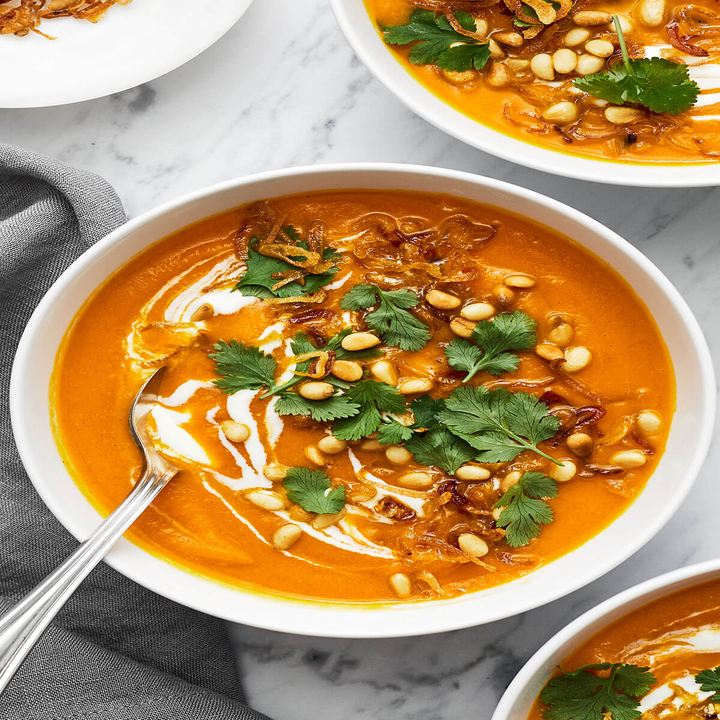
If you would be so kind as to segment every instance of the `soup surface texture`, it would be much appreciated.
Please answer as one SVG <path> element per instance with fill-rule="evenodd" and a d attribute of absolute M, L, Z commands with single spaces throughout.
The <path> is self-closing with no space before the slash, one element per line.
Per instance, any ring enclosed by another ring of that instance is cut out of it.
<path fill-rule="evenodd" d="M 691 720 L 716 718 L 720 712 L 720 702 L 711 698 L 720 687 L 720 580 L 713 580 L 665 596 L 629 613 L 600 631 L 562 662 L 557 678 L 587 665 L 602 664 L 623 664 L 616 671 L 628 677 L 640 672 L 651 675 L 645 687 L 640 682 L 637 696 L 633 695 L 632 705 L 625 708 L 626 714 L 634 710 L 637 715 L 625 715 L 646 720 Z M 538 700 L 529 717 L 533 720 L 564 715 L 561 698 L 552 708 Z M 588 720 L 605 720 L 599 705 L 595 712 L 587 715 Z M 599 677 L 607 679 L 608 669 L 597 671 Z M 581 670 L 581 676 L 587 681 L 588 672 Z M 620 716 L 617 710 L 612 717 Z"/>
<path fill-rule="evenodd" d="M 447 597 L 508 582 L 579 546 L 614 520 L 642 490 L 662 453 L 674 409 L 674 375 L 667 351 L 648 310 L 614 271 L 569 239 L 505 211 L 448 196 L 394 191 L 333 191 L 272 199 L 210 218 L 164 239 L 128 262 L 87 301 L 70 328 L 58 356 L 52 392 L 58 442 L 82 490 L 105 513 L 120 502 L 141 470 L 140 456 L 126 429 L 131 398 L 153 370 L 167 366 L 151 429 L 157 445 L 182 471 L 130 530 L 133 541 L 188 568 L 226 582 L 291 596 L 353 603 Z"/>
<path fill-rule="evenodd" d="M 366 0 L 368 11 L 383 38 L 414 77 L 442 99 L 470 117 L 504 133 L 542 146 L 591 158 L 642 163 L 708 163 L 720 160 L 720 135 L 717 122 L 720 115 L 720 11 L 713 0 L 686 3 L 675 0 L 563 0 L 559 2 L 508 0 Z"/>

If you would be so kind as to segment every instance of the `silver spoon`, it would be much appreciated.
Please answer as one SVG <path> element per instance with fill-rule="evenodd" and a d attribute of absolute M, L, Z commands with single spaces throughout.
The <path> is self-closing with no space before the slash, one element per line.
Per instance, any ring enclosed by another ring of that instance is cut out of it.
<path fill-rule="evenodd" d="M 173 477 L 177 474 L 178 469 L 162 457 L 155 449 L 148 434 L 147 423 L 149 413 L 157 401 L 160 381 L 165 370 L 164 366 L 154 373 L 135 396 L 130 413 L 130 430 L 133 438 L 143 452 L 145 466 L 143 474 L 122 504 L 105 519 L 85 542 L 80 545 L 72 555 L 27 595 L 0 620 L 0 694 L 4 691 L 13 676 L 31 649 L 61 608 L 84 579 Z"/>

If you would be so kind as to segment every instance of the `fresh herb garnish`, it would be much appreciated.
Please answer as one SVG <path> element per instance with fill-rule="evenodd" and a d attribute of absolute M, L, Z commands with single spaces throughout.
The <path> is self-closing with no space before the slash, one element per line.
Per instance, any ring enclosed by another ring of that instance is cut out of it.
<path fill-rule="evenodd" d="M 551 523 L 554 518 L 553 512 L 544 499 L 557 497 L 557 482 L 540 472 L 525 472 L 516 484 L 507 490 L 494 507 L 502 510 L 496 525 L 506 529 L 506 541 L 513 547 L 523 546 L 539 535 L 542 525 Z"/>
<path fill-rule="evenodd" d="M 640 104 L 654 112 L 662 113 L 679 114 L 693 107 L 700 92 L 698 85 L 689 78 L 688 66 L 658 57 L 652 58 L 630 59 L 618 16 L 614 14 L 613 18 L 624 63 L 615 65 L 611 69 L 575 79 L 573 84 L 580 90 L 618 105 L 629 103 Z"/>
<path fill-rule="evenodd" d="M 717 668 L 704 670 L 694 676 L 695 681 L 700 685 L 700 690 L 703 692 L 714 692 L 714 695 L 707 699 L 711 702 L 720 702 L 720 667 L 715 667 Z"/>
<path fill-rule="evenodd" d="M 507 462 L 513 460 L 524 450 L 530 450 L 560 466 L 560 463 L 539 449 L 538 444 L 553 437 L 559 428 L 561 422 L 555 417 L 548 414 L 548 407 L 533 396 L 522 391 L 513 393 L 501 388 L 490 390 L 480 387 L 461 387 L 455 389 L 446 401 L 446 410 L 440 413 L 439 420 L 478 451 L 477 460 L 481 462 Z"/>
<path fill-rule="evenodd" d="M 465 463 L 474 458 L 476 452 L 466 441 L 455 435 L 448 428 L 441 426 L 437 426 L 421 434 L 414 434 L 407 442 L 405 446 L 413 454 L 416 461 L 422 465 L 439 467 L 450 475 L 454 475 L 458 468 Z"/>
<path fill-rule="evenodd" d="M 382 28 L 384 42 L 391 45 L 405 45 L 416 42 L 407 59 L 412 63 L 418 65 L 434 64 L 445 70 L 462 72 L 474 68 L 479 70 L 483 68 L 490 57 L 489 43 L 456 32 L 444 15 L 436 16 L 435 12 L 426 10 L 417 10 L 412 14 L 409 24 Z M 461 28 L 470 32 L 476 32 L 475 20 L 468 13 L 457 11 L 453 14 Z"/>
<path fill-rule="evenodd" d="M 597 663 L 583 666 L 571 672 L 565 673 L 550 680 L 540 694 L 540 700 L 548 706 L 544 711 L 544 716 L 549 720 L 603 720 L 610 714 L 613 720 L 639 720 L 642 716 L 639 707 L 639 699 L 647 693 L 656 681 L 649 668 L 621 663 Z M 606 676 L 600 676 L 591 671 L 610 671 Z"/>
<path fill-rule="evenodd" d="M 352 417 L 335 422 L 333 428 L 334 435 L 343 440 L 357 440 L 376 432 L 382 423 L 382 413 L 402 414 L 407 408 L 405 400 L 396 388 L 385 383 L 369 379 L 359 380 L 355 386 L 347 390 L 344 396 L 351 402 L 359 406 L 359 412 Z"/>
<path fill-rule="evenodd" d="M 270 389 L 275 387 L 276 362 L 274 358 L 266 354 L 255 346 L 246 345 L 233 339 L 228 343 L 222 340 L 214 345 L 215 353 L 208 356 L 216 362 L 216 371 L 221 377 L 214 380 L 214 384 L 226 394 L 232 394 L 245 389 L 258 390 L 264 387 Z"/>
<path fill-rule="evenodd" d="M 445 349 L 449 364 L 454 368 L 468 373 L 463 382 L 467 382 L 480 371 L 484 370 L 492 375 L 516 371 L 520 359 L 513 353 L 531 349 L 537 342 L 535 330 L 537 325 L 529 316 L 520 311 L 498 314 L 494 319 L 478 322 L 474 330 L 470 340 L 454 339 Z"/>
<path fill-rule="evenodd" d="M 397 445 L 407 441 L 418 431 L 426 431 L 438 424 L 438 415 L 445 407 L 444 401 L 434 399 L 429 395 L 423 395 L 413 400 L 410 404 L 410 410 L 413 416 L 413 422 L 407 425 L 402 424 L 393 418 L 387 418 L 378 430 L 377 438 L 379 442 L 388 445 Z"/>
<path fill-rule="evenodd" d="M 323 514 L 338 514 L 345 505 L 345 486 L 339 486 L 332 489 L 330 478 L 323 471 L 300 467 L 291 467 L 287 472 L 283 485 L 287 491 L 288 498 L 308 512 Z"/>
<path fill-rule="evenodd" d="M 426 324 L 409 312 L 409 308 L 415 307 L 419 302 L 417 296 L 409 290 L 399 290 L 385 291 L 376 286 L 365 284 L 358 284 L 342 298 L 340 305 L 342 309 L 356 311 L 377 307 L 364 318 L 368 326 L 380 334 L 387 345 L 396 346 L 405 351 L 416 351 L 425 346 L 430 339 L 430 332 Z"/>
<path fill-rule="evenodd" d="M 280 415 L 310 415 L 314 421 L 323 422 L 352 417 L 357 414 L 360 406 L 349 399 L 347 395 L 336 394 L 324 400 L 309 400 L 296 393 L 282 392 L 273 409 Z"/>

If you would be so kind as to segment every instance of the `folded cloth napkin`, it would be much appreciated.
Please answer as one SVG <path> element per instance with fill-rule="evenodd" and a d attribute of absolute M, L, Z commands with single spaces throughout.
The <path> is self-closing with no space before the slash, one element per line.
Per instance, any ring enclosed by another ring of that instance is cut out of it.
<path fill-rule="evenodd" d="M 261 720 L 264 716 L 246 707 L 229 641 L 222 623 L 153 594 L 102 564 L 86 580 L 37 645 L 0 699 L 0 717 L 4 720 L 208 720 Z M 23 329 L 34 307 L 60 273 L 82 252 L 127 220 L 120 202 L 112 188 L 101 178 L 39 155 L 0 144 L 0 390 L 0 610 L 4 612 L 76 548 L 77 542 L 59 525 L 36 494 L 22 466 L 12 438 L 8 405 L 8 390 L 12 360 Z"/>

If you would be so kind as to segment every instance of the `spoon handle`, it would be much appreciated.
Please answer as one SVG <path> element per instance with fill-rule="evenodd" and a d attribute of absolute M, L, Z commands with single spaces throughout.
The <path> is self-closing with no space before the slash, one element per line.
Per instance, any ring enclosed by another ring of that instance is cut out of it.
<path fill-rule="evenodd" d="M 7 685 L 31 649 L 61 608 L 79 585 L 135 520 L 148 506 L 170 479 L 176 474 L 176 470 L 148 468 L 121 505 L 108 516 L 91 535 L 65 561 L 13 607 L 0 621 L 0 694 L 4 691 Z"/>

